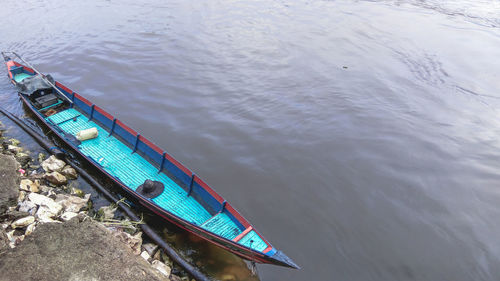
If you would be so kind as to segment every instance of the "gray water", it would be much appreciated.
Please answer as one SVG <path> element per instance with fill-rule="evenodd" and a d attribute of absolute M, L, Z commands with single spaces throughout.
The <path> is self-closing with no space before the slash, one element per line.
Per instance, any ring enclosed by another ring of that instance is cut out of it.
<path fill-rule="evenodd" d="M 0 6 L 0 49 L 15 50 L 31 60 L 41 71 L 49 73 L 151 139 L 203 178 L 239 210 L 273 245 L 282 250 L 303 267 L 300 271 L 266 265 L 257 267 L 262 280 L 500 280 L 500 121 L 500 2 L 495 0 L 308 1 L 304 0 L 230 1 L 153 0 L 147 1 L 79 1 L 4 1 Z M 0 103 L 20 115 L 23 110 L 2 68 L 0 84 Z M 193 246 L 193 251 L 206 252 L 205 247 Z"/>

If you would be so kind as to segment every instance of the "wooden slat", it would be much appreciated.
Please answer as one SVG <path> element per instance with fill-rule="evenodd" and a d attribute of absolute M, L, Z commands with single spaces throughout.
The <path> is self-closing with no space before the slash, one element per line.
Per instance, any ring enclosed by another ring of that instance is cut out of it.
<path fill-rule="evenodd" d="M 254 227 L 250 226 L 247 228 L 241 233 L 236 237 L 232 240 L 235 242 L 238 242 L 240 240 L 252 230 L 253 228 Z"/>

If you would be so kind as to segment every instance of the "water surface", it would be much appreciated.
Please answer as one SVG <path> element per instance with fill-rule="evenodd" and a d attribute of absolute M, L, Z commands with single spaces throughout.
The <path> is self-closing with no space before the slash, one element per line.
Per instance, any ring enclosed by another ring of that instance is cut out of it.
<path fill-rule="evenodd" d="M 48 73 L 138 130 L 196 172 L 237 208 L 275 246 L 289 255 L 303 268 L 297 271 L 271 266 L 257 267 L 262 280 L 500 280 L 500 223 L 500 145 L 499 136 L 500 76 L 500 1 L 439 1 L 435 0 L 365 1 L 272 0 L 268 1 L 177 1 L 32 0 L 3 2 L 0 23 L 0 49 L 16 50 L 34 63 L 40 70 Z M 18 114 L 24 113 L 7 78 L 0 81 L 0 103 Z M 204 244 L 183 241 L 191 251 L 206 257 L 213 251 Z M 238 262 L 230 262 L 236 272 L 243 266 Z M 224 268 L 214 275 L 220 279 Z"/>

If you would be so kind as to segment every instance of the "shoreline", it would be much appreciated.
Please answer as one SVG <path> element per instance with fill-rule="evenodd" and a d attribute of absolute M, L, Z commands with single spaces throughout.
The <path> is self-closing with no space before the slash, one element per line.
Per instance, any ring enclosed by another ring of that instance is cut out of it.
<path fill-rule="evenodd" d="M 115 280 L 129 279 L 134 280 L 190 280 L 189 276 L 179 276 L 171 273 L 174 266 L 172 262 L 158 246 L 152 243 L 143 243 L 142 232 L 138 230 L 137 223 L 142 223 L 115 219 L 116 204 L 102 207 L 98 210 L 93 209 L 89 194 L 84 192 L 72 184 L 79 176 L 77 172 L 63 161 L 52 156 L 48 157 L 41 153 L 36 158 L 23 148 L 18 140 L 5 136 L 5 129 L 0 121 L 0 200 L 0 270 L 2 274 L 0 280 L 23 280 L 35 278 L 39 280 Z"/>

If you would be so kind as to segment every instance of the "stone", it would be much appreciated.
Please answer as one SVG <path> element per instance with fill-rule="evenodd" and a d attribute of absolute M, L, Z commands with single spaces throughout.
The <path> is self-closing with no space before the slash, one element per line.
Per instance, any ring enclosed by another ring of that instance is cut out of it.
<path fill-rule="evenodd" d="M 147 261 L 152 257 L 145 251 L 144 251 L 139 255 Z"/>
<path fill-rule="evenodd" d="M 53 188 L 45 185 L 41 185 L 39 188 L 41 192 L 48 192 L 53 190 Z"/>
<path fill-rule="evenodd" d="M 26 197 L 26 192 L 24 191 L 20 191 L 19 194 L 18 198 L 18 202 L 20 202 L 24 201 L 24 200 Z"/>
<path fill-rule="evenodd" d="M 117 207 L 109 206 L 102 206 L 98 211 L 98 215 L 99 215 L 101 220 L 106 220 L 113 219 L 115 214 L 115 212 L 117 209 Z"/>
<path fill-rule="evenodd" d="M 6 236 L 9 242 L 13 242 L 15 240 L 15 236 L 14 234 L 15 230 L 10 230 L 12 231 L 6 232 Z"/>
<path fill-rule="evenodd" d="M 0 215 L 0 219 L 3 220 L 9 220 L 11 221 L 16 220 L 21 218 L 26 217 L 30 215 L 28 212 L 12 210 L 10 210 L 5 213 L 6 214 Z"/>
<path fill-rule="evenodd" d="M 36 213 L 36 217 L 40 219 L 52 218 L 60 213 L 63 208 L 63 206 L 57 203 L 52 199 L 46 196 L 35 193 L 31 193 L 28 195 L 28 199 L 35 204 L 39 206 L 38 210 Z"/>
<path fill-rule="evenodd" d="M 28 225 L 26 229 L 25 234 L 26 236 L 31 234 L 34 230 L 36 226 L 36 223 L 31 223 L 33 224 Z"/>
<path fill-rule="evenodd" d="M 166 265 L 160 261 L 158 260 L 153 260 L 151 264 L 153 268 L 157 269 L 160 272 L 167 277 L 169 277 L 171 273 L 171 268 Z"/>
<path fill-rule="evenodd" d="M 43 153 L 39 153 L 37 158 L 39 163 L 43 162 L 44 160 L 46 155 Z"/>
<path fill-rule="evenodd" d="M 169 280 L 174 281 L 182 281 L 182 280 L 179 276 L 171 274 L 169 278 Z"/>
<path fill-rule="evenodd" d="M 17 200 L 19 196 L 19 176 L 17 172 L 17 163 L 14 157 L 5 155 L 0 155 L 0 214 L 2 214 L 11 206 L 17 205 Z"/>
<path fill-rule="evenodd" d="M 8 145 L 7 148 L 7 150 L 15 154 L 20 153 L 22 150 L 22 148 L 14 145 Z"/>
<path fill-rule="evenodd" d="M 73 212 L 67 212 L 63 213 L 60 217 L 63 221 L 68 221 L 75 217 L 76 217 L 80 214 Z"/>
<path fill-rule="evenodd" d="M 156 260 L 162 261 L 161 260 L 161 250 L 157 250 L 153 255 L 153 259 Z"/>
<path fill-rule="evenodd" d="M 44 160 L 41 164 L 42 168 L 47 172 L 59 172 L 63 169 L 66 164 L 64 161 L 58 159 L 53 155 L 51 155 L 48 159 Z"/>
<path fill-rule="evenodd" d="M 26 153 L 20 152 L 18 152 L 15 157 L 18 162 L 19 162 L 22 167 L 24 167 L 31 161 L 31 157 Z"/>
<path fill-rule="evenodd" d="M 21 235 L 16 237 L 14 242 L 15 246 L 17 246 L 23 241 L 25 237 L 24 235 Z"/>
<path fill-rule="evenodd" d="M 114 280 L 158 281 L 167 279 L 163 275 L 140 257 L 132 254 L 128 247 L 112 236 L 110 231 L 91 220 L 80 221 L 72 220 L 67 222 L 55 224 L 44 224 L 38 225 L 31 235 L 27 236 L 23 242 L 16 247 L 15 251 L 7 251 L 2 254 L 0 261 L 0 280 L 51 280 L 55 281 L 62 280 L 99 280 L 103 281 Z"/>
<path fill-rule="evenodd" d="M 28 213 L 32 215 L 36 212 L 37 206 L 36 204 L 28 200 L 26 200 L 19 203 L 19 210 L 20 212 L 24 212 Z"/>
<path fill-rule="evenodd" d="M 51 183 L 58 186 L 61 185 L 66 184 L 67 182 L 67 178 L 63 175 L 58 172 L 54 171 L 55 172 L 47 173 L 44 177 L 45 179 Z"/>
<path fill-rule="evenodd" d="M 12 139 L 9 139 L 10 144 L 14 145 L 15 146 L 19 146 L 20 142 L 20 141 L 14 138 L 10 138 Z"/>
<path fill-rule="evenodd" d="M 10 242 L 4 230 L 2 229 L 0 229 L 0 255 L 6 250 L 9 248 L 9 242 Z"/>
<path fill-rule="evenodd" d="M 76 196 L 72 196 L 64 194 L 57 194 L 56 197 L 55 201 L 63 206 L 65 212 L 72 212 L 77 213 L 87 206 L 88 202 L 90 198 L 90 194 L 87 194 L 82 198 Z"/>
<path fill-rule="evenodd" d="M 75 169 L 68 165 L 67 165 L 62 169 L 61 173 L 69 179 L 71 179 L 73 180 L 77 178 L 78 176 L 78 175 Z"/>
<path fill-rule="evenodd" d="M 56 212 L 52 209 L 49 208 L 45 206 L 40 206 L 37 211 L 35 215 L 37 219 L 41 222 L 56 222 L 54 221 L 56 220 L 52 219 L 58 215 L 58 212 Z"/>
<path fill-rule="evenodd" d="M 150 256 L 153 256 L 155 252 L 158 248 L 158 245 L 157 245 L 153 243 L 146 243 L 142 245 L 143 250 L 147 252 Z"/>
<path fill-rule="evenodd" d="M 35 182 L 34 182 L 29 179 L 22 179 L 20 183 L 20 189 L 26 191 L 35 192 L 39 192 L 39 183 L 36 179 Z"/>
<path fill-rule="evenodd" d="M 15 229 L 16 228 L 23 228 L 31 224 L 35 221 L 35 217 L 31 216 L 29 216 L 22 218 L 18 219 L 11 224 L 11 227 Z"/>
<path fill-rule="evenodd" d="M 75 187 L 72 187 L 71 190 L 71 194 L 73 194 L 81 198 L 82 198 L 86 195 L 85 194 L 82 190 Z"/>
<path fill-rule="evenodd" d="M 113 235 L 119 239 L 124 243 L 130 247 L 135 255 L 139 255 L 141 254 L 142 234 L 143 233 L 139 232 L 135 235 L 131 235 L 125 232 L 120 230 L 113 231 Z"/>

